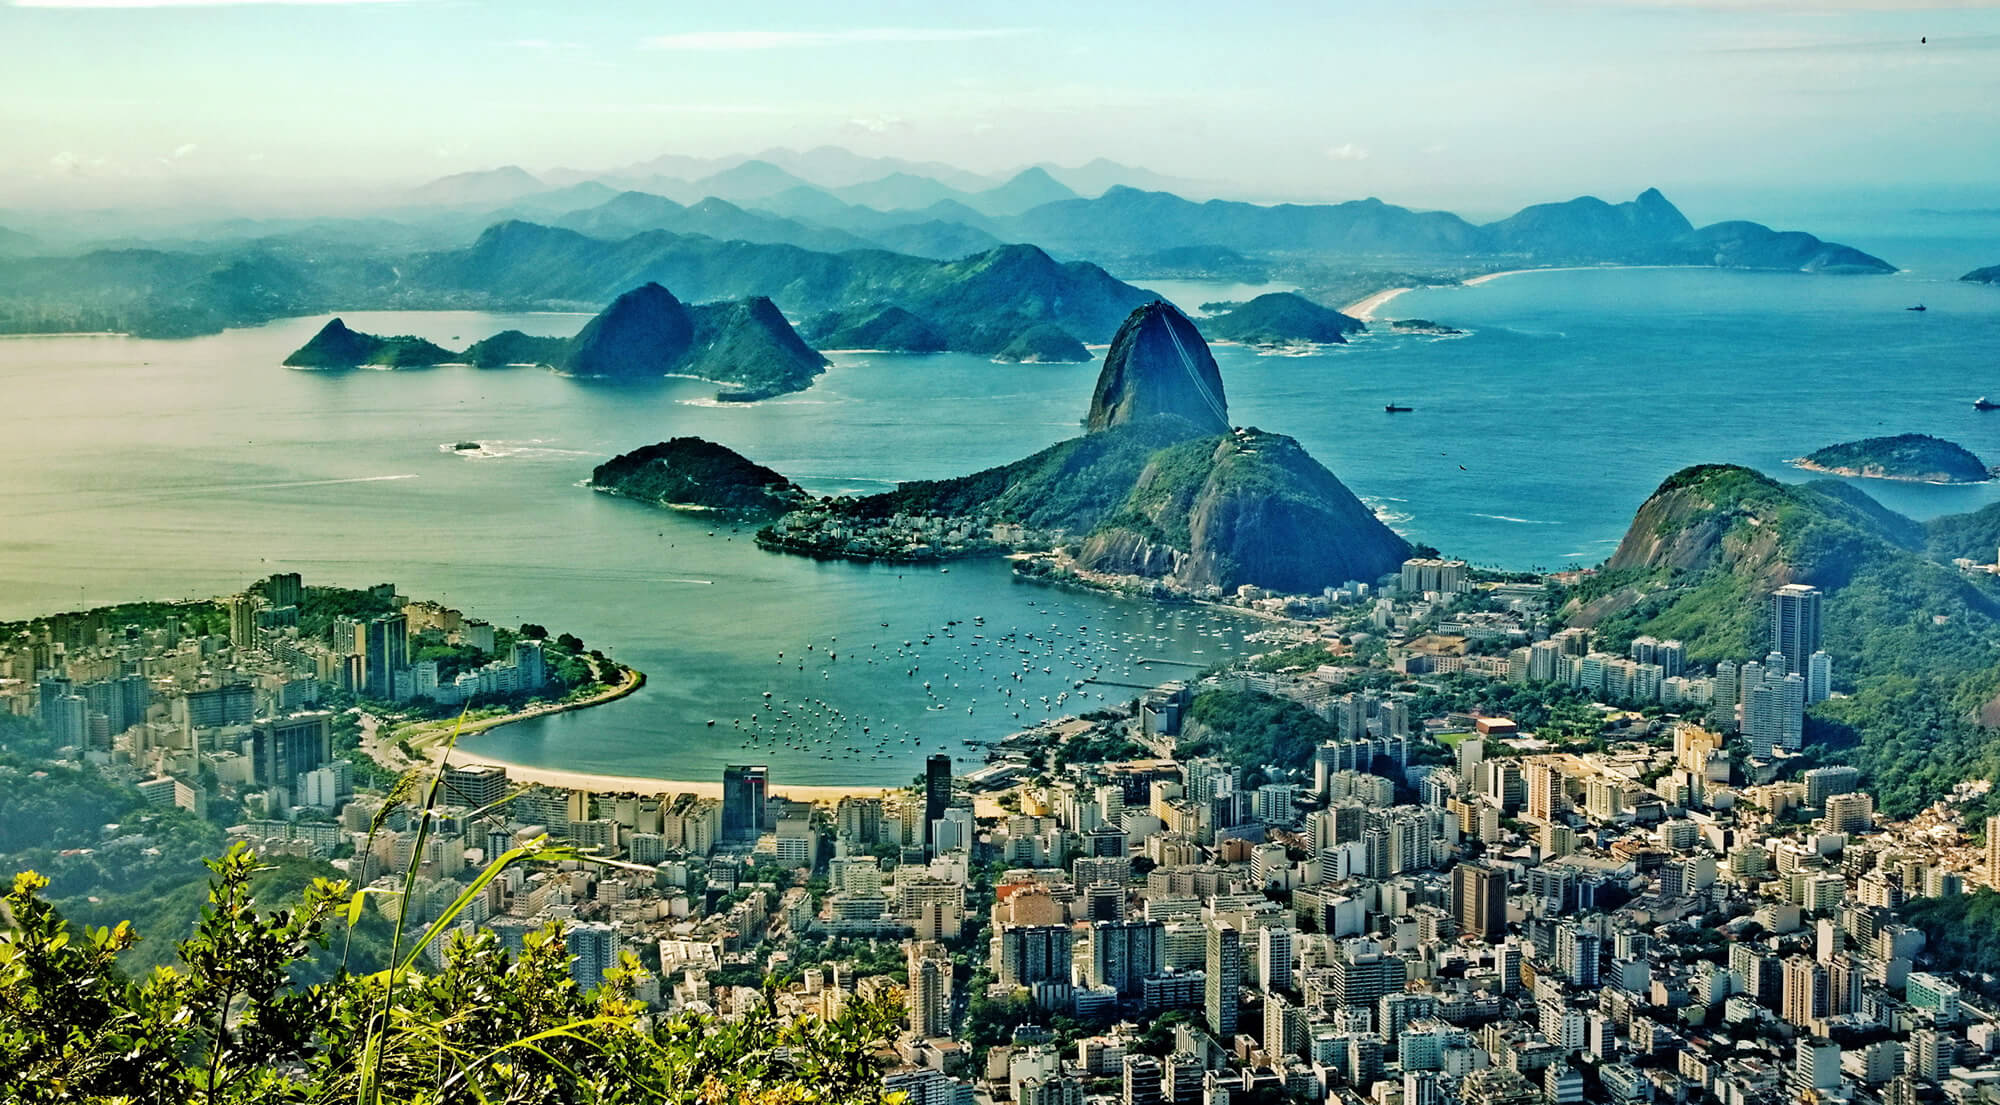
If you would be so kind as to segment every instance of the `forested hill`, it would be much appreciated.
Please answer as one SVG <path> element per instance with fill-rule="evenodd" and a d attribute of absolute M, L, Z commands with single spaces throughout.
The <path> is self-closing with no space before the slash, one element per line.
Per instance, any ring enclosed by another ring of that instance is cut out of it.
<path fill-rule="evenodd" d="M 1883 508 L 1857 489 L 1839 483 L 1790 485 L 1738 466 L 1706 465 L 1675 472 L 1646 500 L 1605 569 L 1574 588 L 1565 614 L 1571 624 L 1596 628 L 1599 647 L 1618 653 L 1637 634 L 1684 640 L 1695 663 L 1760 657 L 1767 647 L 1762 622 L 1768 591 L 1783 583 L 1808 583 L 1824 590 L 1824 638 L 1842 696 L 1814 707 L 1808 754 L 1832 762 L 1851 762 L 1866 773 L 1880 806 L 1892 815 L 1905 816 L 1962 780 L 2000 771 L 2000 740 L 1987 726 L 2000 716 L 1991 705 L 2000 689 L 2000 591 L 1988 577 L 1963 574 L 1926 549 L 1926 528 Z M 1931 532 L 1961 534 L 1977 525 L 1945 523 Z"/>

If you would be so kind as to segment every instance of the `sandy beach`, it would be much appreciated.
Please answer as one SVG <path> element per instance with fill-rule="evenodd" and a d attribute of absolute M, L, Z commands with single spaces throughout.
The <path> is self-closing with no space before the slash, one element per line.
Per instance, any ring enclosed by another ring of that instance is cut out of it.
<path fill-rule="evenodd" d="M 688 781 L 580 772 L 520 765 L 482 755 L 474 748 L 460 748 L 451 751 L 446 758 L 451 765 L 488 764 L 504 767 L 511 781 L 603 793 L 677 794 L 690 793 L 704 797 L 721 798 L 722 788 L 720 780 Z M 896 788 L 881 786 L 831 786 L 788 784 L 779 778 L 771 781 L 770 793 L 810 801 L 830 801 L 849 796 L 879 796 Z"/>
<path fill-rule="evenodd" d="M 1374 321 L 1379 311 L 1389 302 L 1398 296 L 1413 289 L 1409 287 L 1400 287 L 1379 291 L 1342 309 L 1342 313 L 1364 321 Z"/>
<path fill-rule="evenodd" d="M 1473 287 L 1506 277 L 1532 273 L 1569 272 L 1610 269 L 1690 267 L 1683 266 L 1649 265 L 1642 266 L 1626 265 L 1589 265 L 1558 267 L 1515 269 L 1483 274 L 1465 279 L 1459 286 Z M 1374 321 L 1382 309 L 1392 300 L 1413 288 L 1399 287 L 1378 291 L 1342 309 L 1342 313 L 1366 321 Z"/>

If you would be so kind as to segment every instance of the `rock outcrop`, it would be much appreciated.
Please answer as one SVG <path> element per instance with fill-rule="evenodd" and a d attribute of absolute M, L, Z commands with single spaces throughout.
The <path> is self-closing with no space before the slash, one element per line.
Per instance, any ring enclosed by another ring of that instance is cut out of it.
<path fill-rule="evenodd" d="M 1086 423 L 1091 433 L 1161 414 L 1180 416 L 1205 433 L 1226 433 L 1230 428 L 1221 377 L 1215 361 L 1199 331 L 1176 307 L 1157 299 L 1133 311 L 1118 330 L 1107 353 L 1094 392 Z"/>
<path fill-rule="evenodd" d="M 1160 451 L 1149 460 L 1121 509 L 1086 540 L 1077 560 L 1086 569 L 1167 578 L 1186 589 L 1213 586 L 1229 590 L 1246 583 L 1288 593 L 1310 592 L 1356 579 L 1374 580 L 1410 556 L 1410 546 L 1378 519 L 1339 480 L 1290 437 L 1253 430 L 1186 442 Z"/>

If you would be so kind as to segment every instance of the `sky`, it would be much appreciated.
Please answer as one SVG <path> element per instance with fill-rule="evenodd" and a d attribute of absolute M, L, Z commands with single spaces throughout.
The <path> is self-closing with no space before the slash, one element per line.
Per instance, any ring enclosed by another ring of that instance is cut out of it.
<path fill-rule="evenodd" d="M 1102 157 L 1216 183 L 1215 192 L 1249 198 L 1346 199 L 1367 196 L 1480 213 L 1588 192 L 1623 199 L 1650 185 L 1711 196 L 1901 190 L 2000 208 L 2000 0 L 1516 0 L 936 4 L 776 0 L 747 4 L 426 0 L 0 0 L 0 203 L 145 202 L 242 191 L 322 197 L 502 165 L 606 169 L 669 153 L 709 156 L 834 143 L 863 153 L 940 160 L 984 172 Z"/>

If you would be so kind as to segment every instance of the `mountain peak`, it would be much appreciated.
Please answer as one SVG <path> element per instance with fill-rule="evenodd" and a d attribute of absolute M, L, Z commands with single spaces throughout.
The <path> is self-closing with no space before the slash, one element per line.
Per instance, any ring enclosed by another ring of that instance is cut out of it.
<path fill-rule="evenodd" d="M 1218 368 L 1205 340 L 1191 321 L 1171 304 L 1157 300 L 1133 310 L 1114 337 L 1095 388 L 1087 424 L 1091 433 L 1160 414 L 1178 414 L 1206 433 L 1227 433 L 1230 429 L 1224 392 Z"/>
<path fill-rule="evenodd" d="M 651 281 L 621 294 L 577 334 L 561 367 L 574 375 L 604 376 L 661 375 L 685 356 L 692 341 L 693 328 L 685 307 L 662 285 Z"/>

